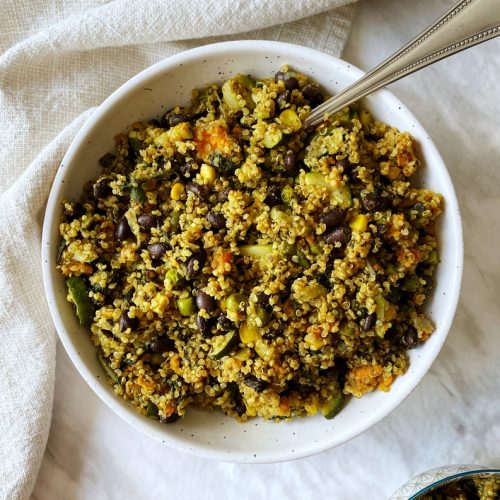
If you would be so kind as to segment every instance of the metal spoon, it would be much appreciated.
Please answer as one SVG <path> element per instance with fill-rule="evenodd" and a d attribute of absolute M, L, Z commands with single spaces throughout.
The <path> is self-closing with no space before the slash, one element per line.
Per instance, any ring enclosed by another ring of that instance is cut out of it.
<path fill-rule="evenodd" d="M 325 113 L 332 114 L 340 110 L 344 107 L 381 88 L 410 74 L 451 55 L 500 35 L 500 0 L 462 0 L 420 34 L 391 56 L 354 83 L 313 110 L 305 121 L 305 127 L 311 127 L 323 121 Z"/>

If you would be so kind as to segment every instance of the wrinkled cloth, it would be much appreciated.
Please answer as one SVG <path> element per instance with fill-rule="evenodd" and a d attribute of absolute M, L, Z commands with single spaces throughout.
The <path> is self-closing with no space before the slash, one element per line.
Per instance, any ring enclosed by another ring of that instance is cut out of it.
<path fill-rule="evenodd" d="M 0 204 L 0 380 L 0 499 L 23 499 L 30 495 L 46 445 L 51 418 L 54 384 L 56 335 L 44 297 L 41 269 L 41 232 L 44 210 L 49 190 L 57 168 L 71 140 L 92 112 L 111 92 L 139 71 L 164 58 L 186 49 L 213 42 L 232 39 L 264 39 L 285 41 L 313 47 L 338 56 L 346 40 L 354 11 L 353 0 L 186 0 L 182 2 L 146 0 L 84 1 L 41 0 L 29 1 L 6 0 L 2 4 L 0 20 Z"/>

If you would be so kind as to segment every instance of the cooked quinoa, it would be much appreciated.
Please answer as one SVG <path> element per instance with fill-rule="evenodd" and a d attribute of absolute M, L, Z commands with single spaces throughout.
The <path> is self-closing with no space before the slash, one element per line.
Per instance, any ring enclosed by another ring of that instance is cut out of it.
<path fill-rule="evenodd" d="M 433 273 L 438 260 L 435 220 L 442 211 L 442 195 L 413 186 L 409 180 L 419 167 L 411 135 L 374 120 L 367 111 L 351 107 L 331 117 L 314 130 L 304 130 L 303 123 L 311 109 L 325 100 L 320 88 L 305 76 L 285 66 L 273 78 L 257 79 L 238 74 L 223 84 L 194 91 L 190 107 L 175 107 L 158 120 L 135 123 L 115 137 L 116 149 L 99 160 L 103 173 L 85 187 L 80 201 L 64 201 L 58 268 L 67 279 L 69 301 L 74 304 L 80 323 L 87 325 L 106 374 L 116 393 L 130 402 L 140 413 L 171 423 L 184 414 L 189 405 L 219 410 L 242 421 L 255 416 L 267 419 L 284 419 L 321 413 L 331 419 L 342 408 L 348 395 L 359 397 L 374 390 L 388 391 L 396 377 L 404 374 L 408 366 L 406 351 L 427 340 L 434 328 L 422 311 L 433 286 Z"/>

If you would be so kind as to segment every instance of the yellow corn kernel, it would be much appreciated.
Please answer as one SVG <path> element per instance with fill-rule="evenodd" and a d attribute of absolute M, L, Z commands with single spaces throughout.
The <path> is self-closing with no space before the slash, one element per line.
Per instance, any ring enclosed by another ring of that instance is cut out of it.
<path fill-rule="evenodd" d="M 215 169 L 211 166 L 206 164 L 202 164 L 200 168 L 200 174 L 202 178 L 205 183 L 210 184 L 214 182 L 216 178 L 216 173 Z"/>
<path fill-rule="evenodd" d="M 248 360 L 250 357 L 250 352 L 248 348 L 244 348 L 235 352 L 232 356 L 234 358 L 238 360 L 243 362 Z"/>
<path fill-rule="evenodd" d="M 279 117 L 282 125 L 294 131 L 298 131 L 302 127 L 302 123 L 299 117 L 294 110 L 290 109 L 286 109 L 281 113 Z"/>
<path fill-rule="evenodd" d="M 257 327 L 244 322 L 240 328 L 239 332 L 241 341 L 245 344 L 249 343 L 254 342 L 260 338 L 260 333 Z"/>
<path fill-rule="evenodd" d="M 151 307 L 152 311 L 156 313 L 161 316 L 162 316 L 164 312 L 168 305 L 168 297 L 163 294 L 159 293 L 158 293 L 152 298 L 151 303 Z"/>
<path fill-rule="evenodd" d="M 366 231 L 368 224 L 368 220 L 367 216 L 363 214 L 358 214 L 353 220 L 350 224 L 351 229 L 354 231 L 361 233 Z"/>
<path fill-rule="evenodd" d="M 185 189 L 183 184 L 179 182 L 177 182 L 172 186 L 170 195 L 173 200 L 176 201 L 180 200 L 181 197 Z"/>

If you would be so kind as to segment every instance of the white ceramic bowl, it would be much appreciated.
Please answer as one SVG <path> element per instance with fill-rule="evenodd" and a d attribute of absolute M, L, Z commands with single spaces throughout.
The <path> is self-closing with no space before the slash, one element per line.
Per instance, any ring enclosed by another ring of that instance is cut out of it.
<path fill-rule="evenodd" d="M 358 399 L 352 399 L 334 420 L 325 420 L 321 415 L 282 423 L 268 422 L 256 419 L 242 425 L 218 412 L 188 411 L 187 417 L 173 425 L 165 425 L 137 414 L 125 401 L 115 395 L 106 382 L 87 331 L 78 325 L 73 309 L 67 301 L 65 283 L 55 266 L 58 243 L 58 225 L 61 212 L 61 199 L 77 199 L 85 182 L 99 174 L 98 159 L 113 148 L 113 136 L 135 121 L 157 117 L 173 105 L 189 102 L 191 89 L 215 81 L 221 81 L 238 72 L 260 76 L 272 75 L 285 63 L 311 76 L 330 93 L 334 93 L 361 76 L 362 71 L 341 60 L 301 46 L 265 41 L 239 41 L 211 45 L 184 52 L 155 64 L 130 80 L 116 91 L 98 108 L 76 136 L 64 158 L 55 178 L 46 210 L 43 232 L 43 272 L 47 298 L 51 313 L 63 345 L 82 376 L 101 399 L 117 414 L 149 436 L 181 450 L 216 459 L 243 462 L 275 462 L 302 457 L 328 449 L 349 440 L 377 423 L 402 402 L 420 381 L 437 355 L 448 333 L 458 301 L 463 261 L 463 247 L 460 216 L 454 189 L 444 164 L 429 136 L 405 106 L 387 91 L 381 91 L 365 100 L 365 106 L 378 119 L 410 132 L 417 141 L 419 155 L 424 165 L 419 183 L 443 194 L 446 201 L 446 208 L 439 225 L 441 261 L 436 276 L 437 288 L 428 305 L 428 312 L 436 326 L 436 331 L 425 344 L 410 352 L 410 367 L 406 375 L 398 378 L 389 393 L 375 392 Z"/>

